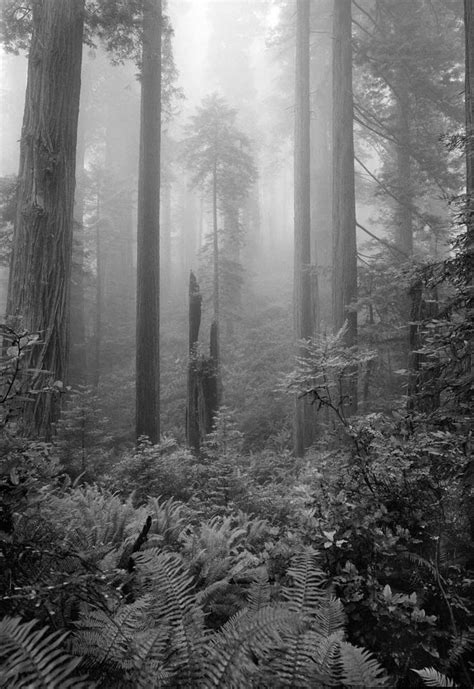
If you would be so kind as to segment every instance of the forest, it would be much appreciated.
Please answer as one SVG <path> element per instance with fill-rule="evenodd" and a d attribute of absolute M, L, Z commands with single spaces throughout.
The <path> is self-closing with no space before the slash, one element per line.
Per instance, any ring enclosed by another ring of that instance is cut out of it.
<path fill-rule="evenodd" d="M 0 687 L 7 689 L 252 689 L 474 687 L 474 460 L 472 456 L 472 387 L 474 204 L 474 0 L 1 0 L 0 71 Z"/>

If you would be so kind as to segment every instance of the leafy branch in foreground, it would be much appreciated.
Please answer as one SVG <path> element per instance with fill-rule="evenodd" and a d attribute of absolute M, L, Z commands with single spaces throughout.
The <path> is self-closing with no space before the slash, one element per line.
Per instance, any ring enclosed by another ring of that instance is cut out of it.
<path fill-rule="evenodd" d="M 335 335 L 320 334 L 309 340 L 301 341 L 302 356 L 296 358 L 296 368 L 284 379 L 283 386 L 287 391 L 296 393 L 300 397 L 309 396 L 315 405 L 317 411 L 325 407 L 331 410 L 337 417 L 344 427 L 348 424 L 344 408 L 347 401 L 347 384 L 353 380 L 357 380 L 358 371 L 377 357 L 376 353 L 368 349 L 360 347 L 349 347 L 343 342 L 348 325 L 344 325 Z"/>

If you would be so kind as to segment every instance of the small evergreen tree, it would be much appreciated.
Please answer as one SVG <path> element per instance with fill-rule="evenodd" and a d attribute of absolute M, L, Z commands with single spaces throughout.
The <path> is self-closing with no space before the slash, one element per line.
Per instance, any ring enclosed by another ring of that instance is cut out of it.
<path fill-rule="evenodd" d="M 248 193 L 256 177 L 256 169 L 251 155 L 249 151 L 250 143 L 246 135 L 237 128 L 236 121 L 237 114 L 217 93 L 206 97 L 187 127 L 187 136 L 184 142 L 184 160 L 192 175 L 191 184 L 206 191 L 212 198 L 213 223 L 212 228 L 213 304 L 213 317 L 215 322 L 217 359 L 219 366 L 220 356 L 220 340 L 221 300 L 227 283 L 231 281 L 234 300 L 238 299 L 239 287 L 235 283 L 236 268 L 239 264 L 239 257 L 242 234 L 239 216 Z M 226 315 L 230 318 L 229 303 L 226 303 Z M 221 225 L 219 229 L 219 214 Z"/>

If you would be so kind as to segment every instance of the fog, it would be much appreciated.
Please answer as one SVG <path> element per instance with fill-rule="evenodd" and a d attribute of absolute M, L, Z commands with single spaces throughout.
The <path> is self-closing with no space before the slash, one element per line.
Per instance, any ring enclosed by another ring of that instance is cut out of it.
<path fill-rule="evenodd" d="M 210 186 L 196 183 L 185 150 L 193 117 L 209 95 L 216 94 L 231 114 L 232 124 L 256 171 L 250 183 L 244 183 L 238 201 L 233 200 L 234 216 L 218 208 L 223 256 L 221 268 L 223 403 L 235 411 L 238 424 L 250 443 L 291 434 L 291 402 L 277 390 L 283 377 L 292 367 L 293 333 L 294 157 L 295 99 L 295 2 L 270 0 L 170 1 L 165 9 L 172 28 L 165 54 L 161 156 L 161 306 L 163 430 L 182 438 L 186 388 L 188 293 L 189 272 L 194 271 L 203 295 L 202 348 L 206 351 L 213 313 L 211 244 L 214 218 Z M 460 4 L 420 3 L 426 25 L 420 56 L 409 45 L 405 59 L 416 65 L 416 74 L 397 62 L 405 49 L 388 42 L 386 61 L 372 35 L 377 22 L 378 3 L 368 0 L 353 8 L 353 70 L 355 177 L 358 264 L 362 278 L 378 256 L 423 259 L 448 255 L 450 235 L 449 199 L 462 190 L 460 155 L 442 142 L 462 124 L 455 117 L 462 108 L 460 82 L 462 55 Z M 74 271 L 71 294 L 72 340 L 70 373 L 72 385 L 93 385 L 113 431 L 123 438 L 131 437 L 135 318 L 136 234 L 140 101 L 139 66 L 131 59 L 110 54 L 98 39 L 84 47 L 78 140 L 75 208 Z M 331 333 L 332 217 L 332 57 L 333 37 L 331 1 L 312 2 L 310 42 L 311 192 L 311 254 L 306 261 L 318 294 L 316 326 L 319 333 Z M 2 52 L 1 74 L 2 82 L 0 177 L 5 178 L 17 174 L 28 57 L 20 51 L 19 56 Z M 401 65 L 409 106 L 400 116 L 400 104 L 389 86 Z M 405 255 L 397 234 L 401 222 L 408 222 L 413 238 L 412 256 Z M 405 117 L 415 153 L 395 144 Z M 405 30 L 403 16 L 387 18 L 394 25 L 383 30 L 398 40 Z M 5 310 L 8 261 L 3 259 L 0 276 L 0 303 Z M 426 46 L 431 46 L 439 67 L 432 71 Z M 268 409 L 255 421 L 254 403 Z M 402 173 L 403 152 L 408 153 L 408 173 Z M 400 207 L 408 208 L 409 218 L 400 219 Z M 389 362 L 382 354 L 391 371 L 404 362 Z M 442 13 L 446 20 L 446 32 L 439 31 Z M 360 323 L 369 317 L 360 305 Z M 260 386 L 253 389 L 257 370 Z"/>

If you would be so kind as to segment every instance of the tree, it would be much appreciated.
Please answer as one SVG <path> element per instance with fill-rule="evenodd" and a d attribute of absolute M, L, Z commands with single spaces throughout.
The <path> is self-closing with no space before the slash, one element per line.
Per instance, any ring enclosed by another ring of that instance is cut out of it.
<path fill-rule="evenodd" d="M 345 339 L 346 346 L 354 346 L 357 341 L 357 313 L 351 306 L 357 298 L 357 259 L 354 172 L 353 111 L 351 27 L 351 3 L 334 0 L 333 96 L 333 287 L 332 292 L 333 314 L 333 324 L 336 332 L 346 324 Z M 350 390 L 351 401 L 350 406 L 353 411 L 357 408 L 357 384 L 352 383 Z"/>
<path fill-rule="evenodd" d="M 28 65 L 28 78 L 22 131 L 17 204 L 7 304 L 7 313 L 29 331 L 39 331 L 40 339 L 28 358 L 27 365 L 33 372 L 28 386 L 34 393 L 33 401 L 25 405 L 24 422 L 31 432 L 48 437 L 51 431 L 51 424 L 59 414 L 58 391 L 66 379 L 69 345 L 69 290 L 71 267 L 76 146 L 81 76 L 84 0 L 39 0 L 32 5 L 32 34 Z"/>
<path fill-rule="evenodd" d="M 423 239 L 429 239 L 423 253 L 436 254 L 443 245 L 443 227 L 448 224 L 445 204 L 434 204 L 433 199 L 441 194 L 444 199 L 457 192 L 460 180 L 460 168 L 454 162 L 447 147 L 440 140 L 440 136 L 459 126 L 463 120 L 461 101 L 460 3 L 455 0 L 435 0 L 429 3 L 419 0 L 381 0 L 364 11 L 359 7 L 354 11 L 356 76 L 355 117 L 361 137 L 377 150 L 380 161 L 379 170 L 371 178 L 377 185 L 376 190 L 384 199 L 384 217 L 388 219 L 388 228 L 399 250 L 397 262 L 419 251 Z M 367 164 L 373 168 L 373 161 Z"/>
<path fill-rule="evenodd" d="M 294 176 L 295 191 L 294 198 L 294 328 L 296 340 L 310 339 L 314 333 L 313 308 L 311 290 L 311 214 L 310 191 L 310 112 L 309 83 L 310 61 L 309 54 L 310 8 L 309 0 L 297 0 L 296 11 L 295 113 Z M 296 399 L 294 426 L 294 448 L 296 456 L 303 456 L 305 450 L 311 443 L 314 412 L 307 397 Z"/>
<path fill-rule="evenodd" d="M 201 188 L 211 195 L 212 203 L 212 253 L 214 341 L 213 351 L 216 358 L 218 375 L 220 363 L 220 335 L 222 278 L 221 267 L 221 254 L 224 247 L 234 246 L 239 239 L 236 235 L 238 228 L 233 220 L 239 212 L 256 177 L 256 172 L 252 157 L 248 151 L 249 141 L 244 133 L 238 129 L 235 122 L 237 113 L 217 94 L 206 97 L 188 126 L 187 137 L 184 142 L 184 159 L 192 173 L 192 186 Z M 219 230 L 219 214 L 224 218 L 224 231 Z"/>
<path fill-rule="evenodd" d="M 201 308 L 202 298 L 199 286 L 193 272 L 191 270 L 189 284 L 189 355 L 188 366 L 186 420 L 186 435 L 187 445 L 199 454 L 202 441 L 212 431 L 216 415 L 218 411 L 218 393 L 215 348 L 215 323 L 211 325 L 210 344 L 210 355 L 206 356 L 199 351 L 199 332 L 201 320 Z"/>
<path fill-rule="evenodd" d="M 161 94 L 161 0 L 145 0 L 143 14 L 143 34 L 142 79 L 138 215 L 137 244 L 137 302 L 136 351 L 136 437 L 147 436 L 152 443 L 158 442 L 160 436 L 159 375 L 159 221 Z"/>
<path fill-rule="evenodd" d="M 466 124 L 466 182 L 467 204 L 467 217 L 468 239 L 467 243 L 468 251 L 472 253 L 474 249 L 474 40 L 473 36 L 474 32 L 473 4 L 472 0 L 464 0 L 465 16 L 465 59 L 466 63 L 465 82 L 465 102 Z"/>

